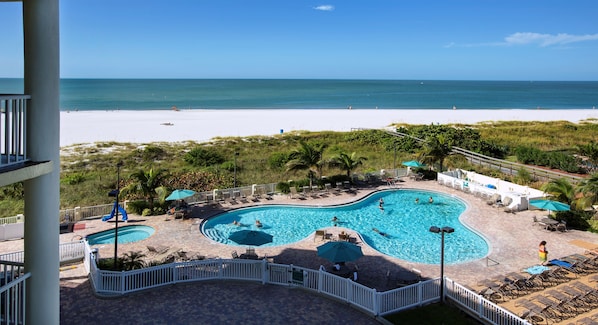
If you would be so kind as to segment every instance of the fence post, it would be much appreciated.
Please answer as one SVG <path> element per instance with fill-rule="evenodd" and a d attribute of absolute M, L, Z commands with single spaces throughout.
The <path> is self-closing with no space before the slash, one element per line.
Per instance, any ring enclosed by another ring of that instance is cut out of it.
<path fill-rule="evenodd" d="M 379 307 L 380 305 L 379 300 L 381 299 L 380 295 L 374 287 L 373 292 L 373 311 L 375 316 L 378 316 L 380 313 Z"/>
<path fill-rule="evenodd" d="M 81 208 L 78 206 L 73 209 L 74 211 L 74 220 L 70 220 L 70 222 L 76 222 L 82 220 L 81 215 Z"/>
<path fill-rule="evenodd" d="M 121 295 L 125 294 L 125 271 L 121 271 L 120 274 L 121 285 L 120 292 Z"/>
<path fill-rule="evenodd" d="M 324 265 L 320 265 L 318 272 L 318 286 L 317 290 L 318 292 L 322 292 L 321 287 L 322 289 L 323 283 L 323 273 L 325 270 L 323 266 Z"/>
<path fill-rule="evenodd" d="M 266 259 L 262 259 L 262 284 L 267 284 L 265 283 L 269 282 L 268 263 Z"/>

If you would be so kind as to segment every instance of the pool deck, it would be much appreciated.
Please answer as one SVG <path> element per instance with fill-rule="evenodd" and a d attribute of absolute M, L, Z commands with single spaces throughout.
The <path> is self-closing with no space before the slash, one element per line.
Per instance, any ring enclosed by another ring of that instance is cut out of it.
<path fill-rule="evenodd" d="M 212 319 L 205 322 L 214 324 L 242 321 L 248 323 L 278 323 L 300 321 L 304 322 L 349 320 L 354 323 L 357 319 L 363 324 L 376 321 L 341 303 L 299 290 L 234 282 L 216 282 L 179 285 L 117 299 L 94 298 L 81 264 L 61 270 L 61 321 L 65 324 L 94 320 L 103 322 L 130 317 L 118 313 L 114 317 L 107 311 L 114 308 L 124 311 L 123 306 L 129 306 L 149 320 L 155 314 L 155 324 L 166 323 L 166 314 L 177 323 L 186 323 L 192 319 Z M 538 243 L 545 239 L 551 258 L 584 252 L 587 248 L 598 245 L 598 234 L 572 230 L 565 232 L 548 231 L 533 222 L 533 217 L 545 217 L 546 211 L 523 211 L 512 214 L 486 204 L 485 200 L 441 185 L 433 181 L 417 181 L 405 179 L 398 188 L 422 189 L 447 193 L 462 199 L 469 206 L 461 217 L 462 222 L 484 236 L 491 247 L 487 258 L 465 263 L 445 265 L 445 275 L 461 284 L 473 286 L 480 280 L 523 269 L 538 263 L 537 254 Z M 194 207 L 192 218 L 183 220 L 164 215 L 146 217 L 129 215 L 129 221 L 118 225 L 146 225 L 154 227 L 156 231 L 150 238 L 134 243 L 118 245 L 119 254 L 131 251 L 139 251 L 148 254 L 147 246 L 165 246 L 171 249 L 198 253 L 209 258 L 230 258 L 233 250 L 241 254 L 244 250 L 215 242 L 203 236 L 199 231 L 199 225 L 203 220 L 223 211 L 244 206 L 264 204 L 333 205 L 354 201 L 388 185 L 368 188 L 359 188 L 356 194 L 329 195 L 325 198 L 291 199 L 285 195 L 277 195 L 272 199 L 244 204 Z M 364 256 L 355 262 L 359 270 L 359 282 L 380 291 L 396 288 L 398 272 L 415 268 L 421 271 L 424 278 L 439 277 L 440 266 L 408 262 L 379 253 L 362 242 Z M 272 257 L 276 263 L 290 264 L 316 269 L 321 265 L 329 267 L 331 263 L 317 256 L 315 248 L 325 242 L 313 234 L 299 242 L 279 247 L 255 248 L 258 255 Z M 77 240 L 91 233 L 113 228 L 115 223 L 98 220 L 80 221 L 86 228 L 59 236 L 62 243 Z M 0 242 L 0 252 L 22 251 L 23 240 Z M 115 246 L 107 244 L 97 246 L 102 257 L 112 257 Z M 356 235 L 352 230 L 340 227 L 331 227 L 326 230 L 336 236 L 341 230 Z M 218 312 L 223 306 L 244 312 Z M 309 310 L 315 303 L 319 304 L 317 309 Z M 267 322 L 262 316 L 271 318 Z"/>

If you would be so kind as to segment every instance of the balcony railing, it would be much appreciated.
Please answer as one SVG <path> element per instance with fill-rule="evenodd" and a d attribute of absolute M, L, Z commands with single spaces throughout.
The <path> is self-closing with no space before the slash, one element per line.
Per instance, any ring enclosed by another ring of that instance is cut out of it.
<path fill-rule="evenodd" d="M 0 170 L 23 164 L 29 160 L 26 149 L 26 129 L 27 107 L 28 99 L 30 99 L 30 95 L 0 95 L 0 111 L 1 115 L 0 120 Z"/>

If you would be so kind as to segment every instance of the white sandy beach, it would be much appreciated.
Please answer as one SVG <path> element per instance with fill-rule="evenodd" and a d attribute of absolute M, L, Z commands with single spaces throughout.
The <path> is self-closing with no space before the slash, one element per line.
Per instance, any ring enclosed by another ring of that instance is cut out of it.
<path fill-rule="evenodd" d="M 354 128 L 384 128 L 394 123 L 429 124 L 464 123 L 469 124 L 486 121 L 549 121 L 564 120 L 576 123 L 588 119 L 598 119 L 598 110 L 519 110 L 515 109 L 495 110 L 412 110 L 407 109 L 385 110 L 341 110 L 337 109 L 291 110 L 187 110 L 173 111 L 169 110 L 157 111 L 79 111 L 61 112 L 61 126 L 60 143 L 61 147 L 77 144 L 109 141 L 138 143 L 161 142 L 178 142 L 190 140 L 198 142 L 204 142 L 216 137 L 263 135 L 270 136 L 284 132 L 305 130 L 310 131 L 349 131 Z"/>

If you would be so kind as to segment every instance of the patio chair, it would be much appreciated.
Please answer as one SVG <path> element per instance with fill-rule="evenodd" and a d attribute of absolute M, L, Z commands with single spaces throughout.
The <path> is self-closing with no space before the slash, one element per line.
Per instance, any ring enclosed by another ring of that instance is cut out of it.
<path fill-rule="evenodd" d="M 166 246 L 148 246 L 150 245 L 146 246 L 151 255 L 159 255 L 164 254 L 170 249 Z"/>
<path fill-rule="evenodd" d="M 239 256 L 236 250 L 233 250 L 231 253 L 232 258 L 234 259 L 238 259 L 239 257 Z"/>
<path fill-rule="evenodd" d="M 487 205 L 495 205 L 501 198 L 500 194 L 493 194 L 487 201 Z"/>
<path fill-rule="evenodd" d="M 331 234 L 328 233 L 324 230 L 316 230 L 315 233 L 314 238 L 314 242 L 317 238 L 321 238 L 321 240 L 325 240 L 328 239 Z"/>

